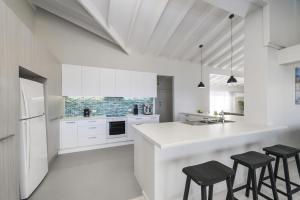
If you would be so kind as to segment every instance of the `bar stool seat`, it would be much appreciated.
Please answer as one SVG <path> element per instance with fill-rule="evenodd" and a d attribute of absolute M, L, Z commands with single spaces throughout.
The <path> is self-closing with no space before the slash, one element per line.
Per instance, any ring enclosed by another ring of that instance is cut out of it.
<path fill-rule="evenodd" d="M 300 153 L 300 149 L 298 149 L 291 147 L 283 145 L 275 145 L 273 146 L 264 148 L 262 149 L 272 155 L 281 157 L 286 158 L 294 157 L 296 154 Z"/>
<path fill-rule="evenodd" d="M 211 200 L 213 199 L 213 188 L 214 184 L 221 182 L 226 180 L 228 192 L 227 197 L 228 195 L 228 198 L 233 200 L 233 193 L 232 188 L 231 179 L 234 174 L 234 171 L 230 168 L 216 161 L 210 161 L 205 163 L 197 165 L 186 167 L 182 169 L 183 173 L 187 175 L 186 183 L 185 188 L 184 195 L 183 199 L 186 200 L 188 199 L 189 192 L 191 180 L 192 180 L 197 184 L 201 186 L 201 200 L 207 200 L 207 187 L 209 187 L 209 192 L 208 199 Z"/>
<path fill-rule="evenodd" d="M 300 161 L 299 157 L 300 149 L 296 149 L 296 148 L 278 144 L 270 147 L 267 147 L 263 148 L 267 155 L 275 156 L 276 158 L 274 174 L 275 179 L 275 183 L 276 183 L 278 179 L 285 182 L 286 186 L 286 191 L 283 191 L 277 188 L 277 192 L 287 197 L 288 200 L 292 200 L 293 198 L 293 194 L 294 194 L 300 191 L 300 185 L 290 180 L 289 168 L 288 163 L 288 159 L 290 159 L 294 157 L 296 161 L 297 169 L 299 175 L 300 177 Z M 262 170 L 261 176 L 259 182 L 260 187 L 259 188 L 259 192 L 262 184 L 263 185 L 267 187 L 270 187 L 270 185 L 264 181 L 270 177 L 268 176 L 265 177 L 265 170 Z M 284 177 L 280 177 L 278 174 L 280 159 L 283 161 Z M 294 186 L 293 190 L 292 186 Z"/>
<path fill-rule="evenodd" d="M 215 184 L 225 180 L 229 177 L 233 175 L 234 173 L 232 169 L 216 161 L 212 161 L 194 166 L 190 166 L 183 169 L 183 171 L 187 176 L 191 177 L 192 180 L 199 185 L 203 186 L 207 186 Z"/>
<path fill-rule="evenodd" d="M 276 188 L 275 181 L 273 174 L 272 161 L 276 160 L 275 159 L 267 155 L 257 152 L 252 151 L 232 156 L 231 157 L 234 161 L 233 169 L 235 173 L 235 174 L 232 178 L 232 183 L 234 186 L 235 178 L 238 166 L 240 164 L 249 169 L 248 170 L 247 184 L 233 189 L 234 193 L 244 189 L 246 189 L 245 197 L 249 197 L 250 191 L 251 190 L 252 190 L 253 196 L 253 200 L 258 200 L 258 195 L 265 198 L 265 199 L 272 200 L 278 200 L 278 196 Z M 270 175 L 268 178 L 269 178 L 271 183 L 270 188 L 272 189 L 273 197 L 273 198 L 270 197 L 260 192 L 260 185 L 257 185 L 257 181 L 256 172 L 260 167 L 264 172 L 267 167 Z M 230 198 L 227 195 L 227 200 Z"/>
<path fill-rule="evenodd" d="M 250 151 L 242 154 L 235 155 L 231 157 L 234 161 L 238 161 L 238 163 L 244 165 L 244 166 L 252 169 L 256 169 L 267 165 L 271 162 L 275 160 L 275 159 L 271 157 L 254 151 Z"/>

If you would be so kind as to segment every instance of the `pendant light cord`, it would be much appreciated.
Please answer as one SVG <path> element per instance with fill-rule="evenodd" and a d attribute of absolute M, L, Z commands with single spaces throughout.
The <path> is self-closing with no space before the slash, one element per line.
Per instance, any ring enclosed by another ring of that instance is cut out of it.
<path fill-rule="evenodd" d="M 232 22 L 234 15 L 232 15 L 230 16 L 231 28 L 231 77 L 233 74 L 233 70 L 232 72 L 233 65 L 232 67 L 233 63 L 233 35 L 232 31 L 233 33 L 232 29 L 232 25 L 233 23 Z"/>
<path fill-rule="evenodd" d="M 203 67 L 202 54 L 202 49 L 203 45 L 201 48 L 201 62 L 200 60 L 201 68 L 201 81 L 203 81 Z"/>

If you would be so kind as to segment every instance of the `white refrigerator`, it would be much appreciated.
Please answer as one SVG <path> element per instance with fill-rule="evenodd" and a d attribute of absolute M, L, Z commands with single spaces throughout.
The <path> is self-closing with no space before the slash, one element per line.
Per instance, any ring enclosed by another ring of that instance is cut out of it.
<path fill-rule="evenodd" d="M 45 115 L 45 108 L 44 89 L 43 84 L 25 79 L 20 78 L 21 107 L 20 128 L 20 191 L 21 199 L 26 199 L 29 197 L 42 181 L 46 175 L 48 171 L 47 146 L 46 124 Z"/>

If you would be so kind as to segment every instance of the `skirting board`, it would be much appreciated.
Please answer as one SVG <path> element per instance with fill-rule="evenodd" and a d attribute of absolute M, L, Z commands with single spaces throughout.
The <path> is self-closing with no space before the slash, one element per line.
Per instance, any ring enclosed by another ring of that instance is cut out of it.
<path fill-rule="evenodd" d="M 111 147 L 122 146 L 126 145 L 133 144 L 133 141 L 126 141 L 122 142 L 118 142 L 105 144 L 90 146 L 84 147 L 80 147 L 68 149 L 64 149 L 59 151 L 58 154 L 60 155 L 65 154 L 78 152 L 92 150 L 107 148 Z"/>

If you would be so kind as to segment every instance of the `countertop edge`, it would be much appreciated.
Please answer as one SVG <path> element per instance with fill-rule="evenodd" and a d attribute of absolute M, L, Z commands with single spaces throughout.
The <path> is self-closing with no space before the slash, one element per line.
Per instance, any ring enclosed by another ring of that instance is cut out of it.
<path fill-rule="evenodd" d="M 152 143 L 156 146 L 161 149 L 175 148 L 176 147 L 184 146 L 186 145 L 199 143 L 200 144 L 204 142 L 215 141 L 227 139 L 232 138 L 236 138 L 246 136 L 253 135 L 257 134 L 270 132 L 271 135 L 271 131 L 278 131 L 288 129 L 288 126 L 278 126 L 270 127 L 255 131 L 246 131 L 239 135 L 231 135 L 218 138 L 211 138 L 195 140 L 195 139 L 192 141 L 185 141 L 180 143 L 166 144 L 167 145 L 160 144 L 152 139 L 152 138 L 145 134 L 137 128 L 135 127 L 137 126 L 133 126 L 136 130 L 140 132 L 148 141 Z M 280 134 L 279 132 L 278 134 Z"/>

